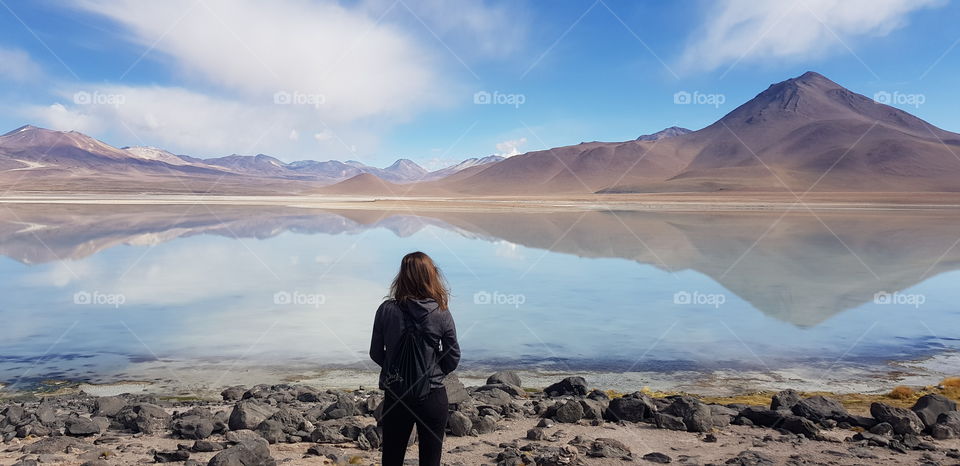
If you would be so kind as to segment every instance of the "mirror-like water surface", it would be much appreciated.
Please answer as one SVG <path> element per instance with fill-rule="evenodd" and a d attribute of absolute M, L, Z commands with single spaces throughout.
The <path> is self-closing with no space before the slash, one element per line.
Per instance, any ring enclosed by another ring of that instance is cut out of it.
<path fill-rule="evenodd" d="M 932 379 L 959 369 L 953 357 L 959 341 L 960 216 L 940 213 L 810 213 L 490 212 L 431 212 L 187 206 L 100 206 L 12 205 L 0 213 L 0 262 L 3 334 L 0 344 L 0 382 L 23 388 L 46 378 L 90 381 L 149 380 L 213 386 L 235 382 L 260 369 L 279 374 L 309 376 L 333 368 L 373 370 L 366 356 L 369 327 L 401 255 L 417 249 L 430 253 L 443 268 L 453 290 L 452 306 L 461 336 L 465 371 L 505 367 L 547 371 L 637 374 L 643 384 L 679 374 L 734 378 L 741 374 L 766 374 L 767 381 L 840 380 L 851 374 L 915 373 Z"/>

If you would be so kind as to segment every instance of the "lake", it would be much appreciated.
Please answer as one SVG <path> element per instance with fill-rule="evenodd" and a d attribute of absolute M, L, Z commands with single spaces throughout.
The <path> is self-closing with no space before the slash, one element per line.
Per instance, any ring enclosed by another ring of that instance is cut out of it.
<path fill-rule="evenodd" d="M 700 391 L 784 387 L 879 390 L 896 380 L 929 383 L 960 372 L 960 286 L 960 215 L 949 212 L 812 212 L 801 207 L 789 212 L 649 212 L 589 210 L 486 212 L 482 211 L 332 210 L 270 207 L 7 204 L 0 210 L 1 380 L 10 389 L 29 389 L 51 379 L 99 383 L 138 381 L 197 389 L 273 380 L 319 381 L 329 384 L 372 384 L 375 368 L 366 356 L 372 319 L 403 254 L 422 249 L 440 264 L 453 290 L 451 305 L 461 338 L 464 376 L 479 376 L 497 368 L 517 368 L 552 381 L 557 374 L 586 373 L 594 384 L 635 389 L 642 385 Z"/>

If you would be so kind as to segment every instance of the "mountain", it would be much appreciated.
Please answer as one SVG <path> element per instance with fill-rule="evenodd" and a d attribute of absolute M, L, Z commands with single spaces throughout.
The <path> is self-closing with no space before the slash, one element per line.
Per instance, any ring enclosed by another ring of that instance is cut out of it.
<path fill-rule="evenodd" d="M 0 177 L 19 189 L 65 191 L 157 192 L 288 193 L 312 192 L 322 186 L 338 185 L 331 190 L 342 194 L 385 193 L 402 184 L 404 195 L 487 196 L 550 196 L 601 193 L 722 192 L 796 193 L 817 192 L 899 193 L 908 192 L 960 192 L 960 134 L 945 131 L 899 109 L 884 105 L 847 89 L 817 73 L 811 72 L 774 84 L 707 127 L 694 131 L 673 127 L 626 142 L 592 142 L 525 153 L 504 159 L 496 156 L 470 160 L 431 173 L 407 158 L 382 169 L 354 161 L 303 161 L 286 163 L 265 154 L 201 159 L 145 147 L 118 149 L 77 132 L 61 132 L 26 126 L 0 136 Z M 379 178 L 385 185 L 367 177 L 355 178 L 365 174 Z"/>
<path fill-rule="evenodd" d="M 652 141 L 684 135 L 692 132 L 692 130 L 675 126 L 671 126 L 655 133 L 640 136 L 635 140 L 642 141 Z"/>
<path fill-rule="evenodd" d="M 387 180 L 419 181 L 430 172 L 409 159 L 399 159 L 393 164 L 383 170 L 385 176 L 380 176 Z"/>
<path fill-rule="evenodd" d="M 177 155 L 160 148 L 143 146 L 117 148 L 75 131 L 62 132 L 27 125 L 0 136 L 0 181 L 9 178 L 10 186 L 31 191 L 44 191 L 179 192 L 266 192 L 303 192 L 319 186 L 334 184 L 362 174 L 371 174 L 391 183 L 400 184 L 438 178 L 476 164 L 478 159 L 471 159 L 443 170 L 443 176 L 433 175 L 409 159 L 401 159 L 383 169 L 352 161 L 342 162 L 334 160 L 322 162 L 307 160 L 288 163 L 264 154 L 252 156 L 238 155 L 204 159 L 183 155 Z"/>
<path fill-rule="evenodd" d="M 424 177 L 424 181 L 437 180 L 454 174 L 470 168 L 499 162 L 505 159 L 505 157 L 494 155 L 480 158 L 469 158 L 457 164 L 431 172 Z"/>
<path fill-rule="evenodd" d="M 793 191 L 892 192 L 960 192 L 960 135 L 938 128 L 906 112 L 880 103 L 846 89 L 814 71 L 773 85 L 706 128 L 686 133 L 672 129 L 633 141 L 584 143 L 514 156 L 464 176 L 454 176 L 434 182 L 432 187 L 463 195 L 562 195 L 590 193 L 700 192 L 734 191 L 745 192 Z"/>

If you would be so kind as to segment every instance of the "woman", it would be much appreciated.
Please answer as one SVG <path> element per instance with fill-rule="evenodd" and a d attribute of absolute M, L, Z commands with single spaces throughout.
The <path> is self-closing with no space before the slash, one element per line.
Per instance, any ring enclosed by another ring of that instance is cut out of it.
<path fill-rule="evenodd" d="M 448 403 L 443 381 L 445 375 L 455 370 L 461 357 L 454 322 L 448 308 L 449 292 L 442 274 L 429 256 L 422 252 L 413 252 L 403 257 L 399 271 L 392 283 L 389 298 L 378 309 L 373 327 L 370 356 L 381 367 L 380 388 L 386 392 L 380 423 L 383 430 L 382 461 L 384 466 L 402 465 L 413 426 L 417 425 L 420 465 L 440 465 L 442 446 L 448 415 Z M 412 397 L 391 389 L 389 369 L 396 366 L 401 344 L 407 346 L 409 334 L 404 333 L 414 325 L 423 331 L 422 359 L 425 363 L 423 374 L 429 381 L 429 389 L 423 397 Z"/>

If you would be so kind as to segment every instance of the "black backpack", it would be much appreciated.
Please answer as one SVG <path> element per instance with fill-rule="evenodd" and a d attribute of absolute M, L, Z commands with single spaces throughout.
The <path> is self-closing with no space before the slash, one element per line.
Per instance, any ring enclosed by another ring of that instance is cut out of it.
<path fill-rule="evenodd" d="M 439 354 L 436 339 L 424 330 L 423 325 L 426 315 L 420 319 L 415 319 L 404 304 L 397 302 L 403 314 L 404 327 L 397 345 L 387 362 L 385 383 L 388 393 L 396 399 L 412 401 L 420 400 L 426 397 L 430 391 L 430 377 L 433 368 L 437 363 L 436 358 Z M 429 356 L 425 350 L 431 346 L 435 351 L 433 356 Z"/>

